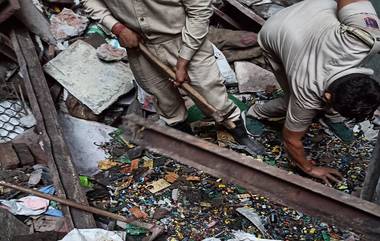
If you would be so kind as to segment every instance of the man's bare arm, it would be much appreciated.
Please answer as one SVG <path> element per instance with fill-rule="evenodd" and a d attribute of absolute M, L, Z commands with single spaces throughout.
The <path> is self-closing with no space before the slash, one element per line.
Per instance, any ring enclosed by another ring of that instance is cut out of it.
<path fill-rule="evenodd" d="M 299 132 L 295 132 L 288 129 L 284 126 L 283 135 L 285 148 L 288 154 L 290 159 L 295 162 L 295 164 L 307 174 L 316 178 L 323 180 L 326 184 L 331 185 L 332 182 L 339 182 L 339 179 L 342 179 L 342 175 L 336 170 L 331 168 L 320 167 L 314 166 L 311 160 L 307 160 L 305 155 L 304 148 L 302 141 L 302 139 L 305 135 L 305 131 Z"/>
<path fill-rule="evenodd" d="M 305 135 L 305 131 L 299 132 L 295 132 L 290 130 L 285 127 L 284 126 L 283 133 L 284 145 L 287 152 L 291 160 L 301 169 L 306 173 L 312 170 L 312 163 L 306 160 L 303 143 L 302 144 L 302 139 Z"/>
<path fill-rule="evenodd" d="M 337 0 L 338 6 L 338 11 L 342 9 L 343 7 L 352 3 L 364 1 L 369 1 L 367 0 Z"/>

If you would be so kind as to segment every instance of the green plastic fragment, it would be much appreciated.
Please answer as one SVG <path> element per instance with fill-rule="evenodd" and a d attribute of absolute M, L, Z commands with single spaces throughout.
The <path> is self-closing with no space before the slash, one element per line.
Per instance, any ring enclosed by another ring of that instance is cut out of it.
<path fill-rule="evenodd" d="M 89 179 L 89 177 L 85 176 L 79 176 L 80 182 L 80 184 L 82 187 L 91 188 L 93 185 Z"/>
<path fill-rule="evenodd" d="M 237 193 L 242 194 L 243 194 L 247 193 L 247 189 L 244 188 L 240 186 L 236 186 L 236 189 Z"/>
<path fill-rule="evenodd" d="M 205 116 L 199 108 L 195 105 L 192 105 L 188 110 L 188 116 L 187 120 L 190 124 L 192 122 L 199 121 L 205 118 Z M 235 103 L 241 111 L 243 111 L 248 109 L 248 105 L 247 105 L 238 99 L 234 96 L 230 94 L 228 95 L 229 99 Z"/>
<path fill-rule="evenodd" d="M 330 236 L 326 231 L 322 231 L 322 236 L 324 241 L 330 241 Z"/>
<path fill-rule="evenodd" d="M 241 101 L 237 98 L 234 96 L 230 94 L 228 95 L 229 99 L 233 101 L 235 105 L 237 105 L 240 110 L 243 111 L 247 110 L 249 107 L 248 105 Z"/>
<path fill-rule="evenodd" d="M 149 231 L 148 230 L 131 224 L 127 224 L 126 227 L 126 233 L 129 235 L 133 236 L 137 236 L 145 234 Z"/>
<path fill-rule="evenodd" d="M 113 132 L 109 134 L 111 138 L 112 137 L 115 140 L 119 142 L 119 143 L 124 145 L 125 144 L 126 144 L 125 140 L 123 136 L 124 132 L 124 130 L 120 128 L 119 128 Z"/>
<path fill-rule="evenodd" d="M 276 164 L 276 160 L 273 158 L 269 157 L 265 157 L 264 160 L 264 162 L 268 164 L 268 165 L 275 166 Z"/>
<path fill-rule="evenodd" d="M 130 164 L 131 162 L 131 161 L 128 157 L 127 155 L 124 155 L 120 156 L 117 160 L 118 162 Z"/>
<path fill-rule="evenodd" d="M 105 38 L 107 37 L 107 35 L 98 25 L 94 24 L 92 25 L 87 28 L 86 35 L 94 34 L 98 34 Z"/>

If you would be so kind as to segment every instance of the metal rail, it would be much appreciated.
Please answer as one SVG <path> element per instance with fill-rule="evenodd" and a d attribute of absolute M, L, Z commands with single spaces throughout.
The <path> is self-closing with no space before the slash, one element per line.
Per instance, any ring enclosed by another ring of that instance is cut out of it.
<path fill-rule="evenodd" d="M 232 151 L 192 136 L 167 127 L 160 127 L 134 115 L 129 115 L 126 120 L 126 136 L 129 140 L 150 150 L 174 159 L 184 164 L 197 168 L 215 176 L 242 186 L 255 193 L 263 195 L 278 203 L 291 207 L 330 223 L 335 224 L 340 227 L 352 229 L 356 232 L 362 234 L 364 240 L 380 240 L 380 206 L 344 193 L 320 184 L 306 178 L 292 174 Z"/>

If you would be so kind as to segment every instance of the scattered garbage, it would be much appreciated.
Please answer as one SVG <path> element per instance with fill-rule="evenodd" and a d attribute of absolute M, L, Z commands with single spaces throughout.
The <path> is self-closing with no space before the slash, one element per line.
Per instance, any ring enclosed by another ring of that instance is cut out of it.
<path fill-rule="evenodd" d="M 50 28 L 55 38 L 60 41 L 65 40 L 66 40 L 71 37 L 79 36 L 80 35 L 84 32 L 88 24 L 89 20 L 85 17 L 76 14 L 70 9 L 64 8 L 59 14 L 55 15 L 52 16 L 50 20 L 51 24 Z"/>
<path fill-rule="evenodd" d="M 102 240 L 113 241 L 122 241 L 124 240 L 121 235 L 111 231 L 107 231 L 102 229 L 74 229 L 69 233 L 62 239 L 59 241 L 98 241 Z"/>
<path fill-rule="evenodd" d="M 213 44 L 214 53 L 218 66 L 219 69 L 221 73 L 226 84 L 236 84 L 237 82 L 236 76 L 235 73 L 230 66 L 226 59 L 226 58 L 222 52 L 214 45 Z"/>
<path fill-rule="evenodd" d="M 260 218 L 253 209 L 245 208 L 239 208 L 235 210 L 245 217 L 255 225 L 255 226 L 261 233 L 264 237 L 268 237 L 269 236 L 265 228 L 262 223 Z"/>
<path fill-rule="evenodd" d="M 137 113 L 154 121 L 158 119 L 154 106 L 157 102 L 154 97 L 138 86 L 127 63 L 128 57 L 126 51 L 112 34 L 99 24 L 90 21 L 83 14 L 79 1 L 34 1 L 19 0 L 21 7 L 26 5 L 28 9 L 15 15 L 35 36 L 36 47 L 41 63 L 46 63 L 43 70 L 52 77 L 48 80 L 60 90 L 54 96 L 63 132 L 78 174 L 78 181 L 85 191 L 90 205 L 127 217 L 141 219 L 164 227 L 166 232 L 161 238 L 172 241 L 180 240 L 235 241 L 313 240 L 360 240 L 357 235 L 321 221 L 298 211 L 273 202 L 265 197 L 248 191 L 241 187 L 206 174 L 201 171 L 148 151 L 142 147 L 133 145 L 123 138 L 120 119 L 129 113 Z M 226 19 L 210 27 L 208 38 L 214 45 L 214 54 L 231 99 L 244 111 L 255 102 L 271 100 L 283 94 L 264 60 L 262 52 L 257 41 L 257 33 L 223 28 Z M 16 96 L 0 101 L 0 142 L 9 142 L 0 146 L 0 151 L 8 161 L 0 160 L 0 179 L 37 189 L 45 193 L 54 194 L 55 188 L 49 170 L 46 165 L 47 157 L 37 158 L 38 153 L 28 150 L 29 146 L 19 149 L 10 141 L 30 131 L 41 138 L 37 144 L 42 151 L 51 148 L 44 143 L 36 120 L 22 97 Z M 362 186 L 377 134 L 369 121 L 353 127 L 355 134 L 355 142 L 346 144 L 327 132 L 325 127 L 314 123 L 304 138 L 305 152 L 320 166 L 334 167 L 344 174 L 344 180 L 333 187 L 338 190 L 349 194 L 357 192 Z M 257 140 L 265 145 L 266 153 L 257 157 L 245 147 L 237 144 L 230 134 L 205 117 L 197 107 L 186 101 L 189 110 L 189 122 L 198 137 L 257 159 L 290 172 L 299 173 L 289 162 L 282 143 L 280 131 L 283 123 L 281 119 L 266 124 Z M 0 188 L 0 216 L 5 209 L 10 219 L 20 224 L 20 235 L 27 234 L 28 228 L 36 232 L 68 232 L 66 218 L 58 204 L 47 200 L 22 194 L 5 188 Z M 149 234 L 149 230 L 119 221 L 115 222 L 96 216 L 97 225 L 104 229 L 74 229 L 61 240 L 65 241 L 76 240 L 141 240 Z M 265 19 L 299 0 L 237 0 Z M 5 70 L 0 69 L 1 94 L 9 92 L 10 87 L 2 82 L 23 77 L 17 63 L 10 67 L 8 62 Z M 239 30 L 240 21 L 235 21 L 234 27 Z M 1 44 L 7 42 L 1 33 L 0 38 Z M 16 56 L 5 56 L 16 63 Z M 22 163 L 26 155 L 31 163 Z M 50 19 L 50 29 L 45 28 L 49 24 L 45 19 Z M 372 124 L 379 126 L 380 121 L 376 120 Z M 216 6 L 224 6 L 220 0 Z M 0 59 L 0 67 L 6 65 Z"/>
<path fill-rule="evenodd" d="M 49 205 L 49 201 L 48 200 L 37 197 L 32 196 L 28 196 L 17 200 L 0 200 L 1 207 L 5 208 L 15 215 L 34 216 L 40 215 L 46 211 Z"/>
<path fill-rule="evenodd" d="M 242 231 L 234 231 L 233 234 L 234 238 L 226 240 L 229 241 L 281 241 L 279 240 L 273 240 L 256 238 L 256 236 L 248 233 L 246 233 Z M 220 239 L 216 238 L 209 238 L 202 240 L 203 241 L 221 241 Z"/>

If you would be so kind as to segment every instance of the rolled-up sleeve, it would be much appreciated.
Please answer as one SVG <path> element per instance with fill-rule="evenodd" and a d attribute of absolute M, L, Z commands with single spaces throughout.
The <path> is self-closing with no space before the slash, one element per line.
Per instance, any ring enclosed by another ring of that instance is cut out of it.
<path fill-rule="evenodd" d="M 81 1 L 85 8 L 86 13 L 89 14 L 90 18 L 96 21 L 106 27 L 107 29 L 112 30 L 112 27 L 119 21 L 114 18 L 104 2 L 105 1 L 99 0 L 83 0 Z"/>
<path fill-rule="evenodd" d="M 339 19 L 343 24 L 350 25 L 354 25 L 363 27 L 368 28 L 374 28 L 379 29 L 380 24 L 379 19 L 375 10 L 371 2 L 367 1 L 358 1 L 360 2 L 355 2 L 347 5 L 342 8 L 339 12 L 338 15 Z"/>
<path fill-rule="evenodd" d="M 182 31 L 182 36 L 183 44 L 180 50 L 179 55 L 181 57 L 188 60 L 191 60 L 193 56 L 204 42 L 208 33 L 210 17 L 212 16 L 213 12 L 211 5 L 211 0 L 183 0 L 183 4 L 185 7 L 186 14 L 186 18 L 185 25 Z"/>

